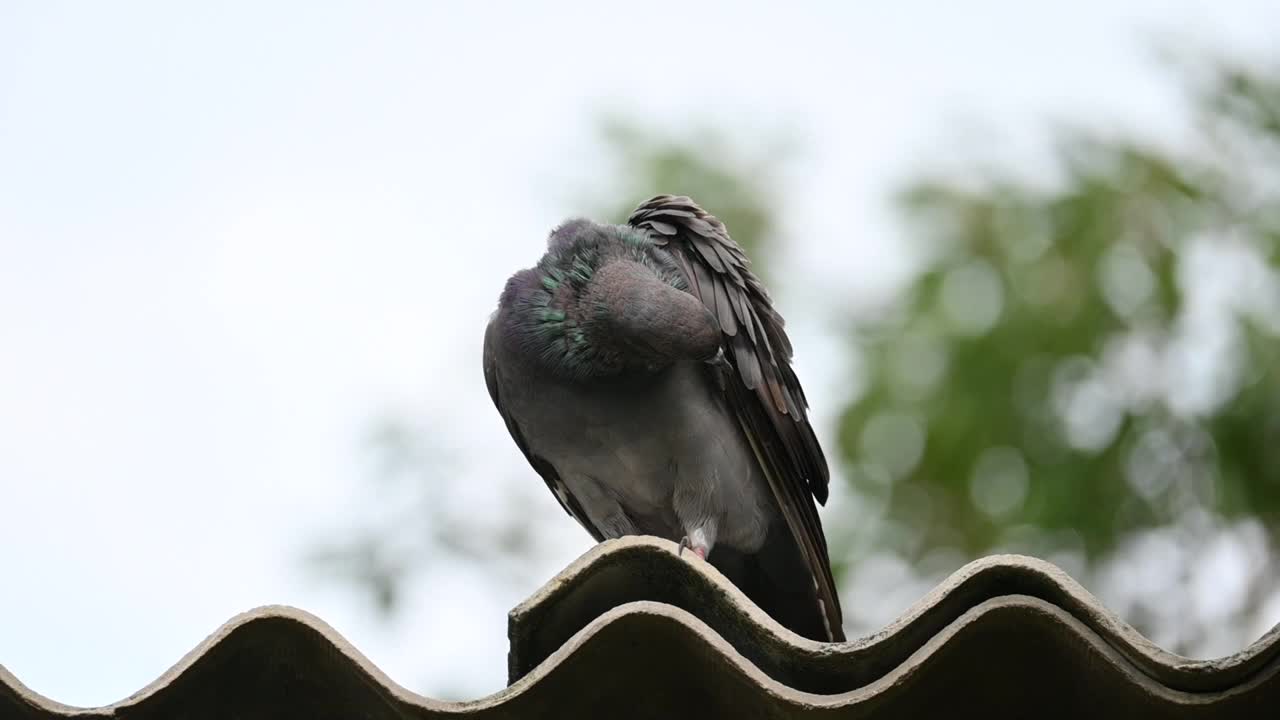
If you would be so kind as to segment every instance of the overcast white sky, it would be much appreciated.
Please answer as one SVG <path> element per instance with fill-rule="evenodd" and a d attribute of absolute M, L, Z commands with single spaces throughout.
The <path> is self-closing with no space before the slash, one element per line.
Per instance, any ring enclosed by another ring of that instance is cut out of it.
<path fill-rule="evenodd" d="M 365 603 L 308 580 L 295 561 L 309 534 L 334 522 L 360 487 L 358 444 L 369 420 L 390 408 L 456 407 L 457 448 L 510 468 L 519 459 L 483 388 L 478 355 L 482 328 L 506 276 L 538 258 L 547 229 L 575 209 L 564 200 L 580 183 L 605 184 L 590 136 L 595 109 L 610 106 L 658 123 L 693 117 L 745 128 L 783 126 L 796 130 L 810 149 L 788 202 L 798 269 L 817 287 L 871 293 L 902 263 L 881 202 L 892 181 L 921 164 L 949 157 L 948 134 L 966 116 L 991 119 L 1010 148 L 1024 147 L 1050 119 L 1078 119 L 1168 134 L 1180 126 L 1171 87 L 1143 50 L 1150 32 L 1168 32 L 1223 49 L 1264 48 L 1280 24 L 1275 2 L 1207 2 L 947 3 L 776 3 L 464 3 L 363 2 L 80 3 L 0 2 L 0 659 L 0 663 L 38 692 L 77 706 L 112 703 L 145 685 L 233 614 L 264 603 L 296 604 L 325 618 L 398 681 L 412 688 L 457 687 L 473 694 L 499 689 L 505 676 L 505 611 L 530 590 L 495 599 L 446 574 L 418 592 L 422 615 L 392 631 L 374 622 Z M 801 373 L 831 378 L 820 338 L 797 340 Z M 588 547 L 574 527 L 553 529 L 571 538 L 557 567 Z M 568 524 L 546 494 L 547 517 Z"/>

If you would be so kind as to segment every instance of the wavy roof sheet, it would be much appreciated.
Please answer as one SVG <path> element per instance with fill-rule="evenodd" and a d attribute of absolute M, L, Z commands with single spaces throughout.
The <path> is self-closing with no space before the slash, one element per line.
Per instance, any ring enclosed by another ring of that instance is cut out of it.
<path fill-rule="evenodd" d="M 367 718 L 373 720 L 419 718 L 649 718 L 662 717 L 807 718 L 923 717 L 975 713 L 993 717 L 1191 718 L 1280 718 L 1280 625 L 1238 654 L 1200 662 L 1170 654 L 1146 640 L 1056 567 L 1034 558 L 995 555 L 966 565 L 879 633 L 845 643 L 819 643 L 797 636 L 769 619 L 708 563 L 676 555 L 673 543 L 650 538 L 628 538 L 597 545 L 510 614 L 509 687 L 488 697 L 462 703 L 442 702 L 413 693 L 391 680 L 323 621 L 301 610 L 280 606 L 262 607 L 231 619 L 158 679 L 128 698 L 101 708 L 72 708 L 32 692 L 0 666 L 0 720 L 51 720 L 57 718 Z"/>

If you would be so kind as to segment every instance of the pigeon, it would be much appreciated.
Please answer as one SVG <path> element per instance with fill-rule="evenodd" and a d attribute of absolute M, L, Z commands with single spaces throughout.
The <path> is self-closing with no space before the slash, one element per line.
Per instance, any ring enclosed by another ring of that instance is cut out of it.
<path fill-rule="evenodd" d="M 760 608 L 790 631 L 819 642 L 843 641 L 842 614 L 816 503 L 826 505 L 829 477 L 825 456 L 807 417 L 808 402 L 790 363 L 794 351 L 767 291 L 721 221 L 684 196 L 659 195 L 638 206 L 625 224 L 613 225 L 575 217 L 552 229 L 542 259 L 508 279 L 484 333 L 483 368 L 488 391 L 514 442 L 563 507 L 597 542 L 629 535 L 651 535 L 680 543 L 680 550 L 710 562 Z"/>

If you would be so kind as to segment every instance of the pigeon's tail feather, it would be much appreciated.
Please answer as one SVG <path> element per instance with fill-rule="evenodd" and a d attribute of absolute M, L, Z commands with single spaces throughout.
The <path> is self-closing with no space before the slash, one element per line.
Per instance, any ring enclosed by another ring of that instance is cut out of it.
<path fill-rule="evenodd" d="M 843 629 L 837 627 L 828 632 L 827 620 L 819 599 L 814 579 L 808 572 L 792 537 L 785 528 L 775 524 L 767 536 L 764 545 L 756 553 L 743 553 L 723 544 L 715 547 L 709 559 L 716 567 L 773 619 L 799 635 L 821 642 L 844 641 Z"/>

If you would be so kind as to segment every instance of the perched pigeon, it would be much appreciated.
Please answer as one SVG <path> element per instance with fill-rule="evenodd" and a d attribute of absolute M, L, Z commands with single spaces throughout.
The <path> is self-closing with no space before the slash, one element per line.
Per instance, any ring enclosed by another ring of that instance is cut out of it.
<path fill-rule="evenodd" d="M 601 225 L 585 219 L 571 219 L 551 232 L 546 253 L 535 267 L 517 272 L 507 283 L 484 335 L 484 373 L 490 394 L 517 445 L 563 506 L 597 540 L 641 533 L 672 539 L 713 564 L 774 619 L 801 635 L 821 641 L 843 640 L 842 616 L 815 501 L 825 504 L 829 477 L 825 457 L 806 416 L 807 400 L 790 364 L 792 348 L 764 287 L 748 268 L 749 261 L 721 223 L 687 198 L 663 195 L 642 204 L 624 225 Z"/>

